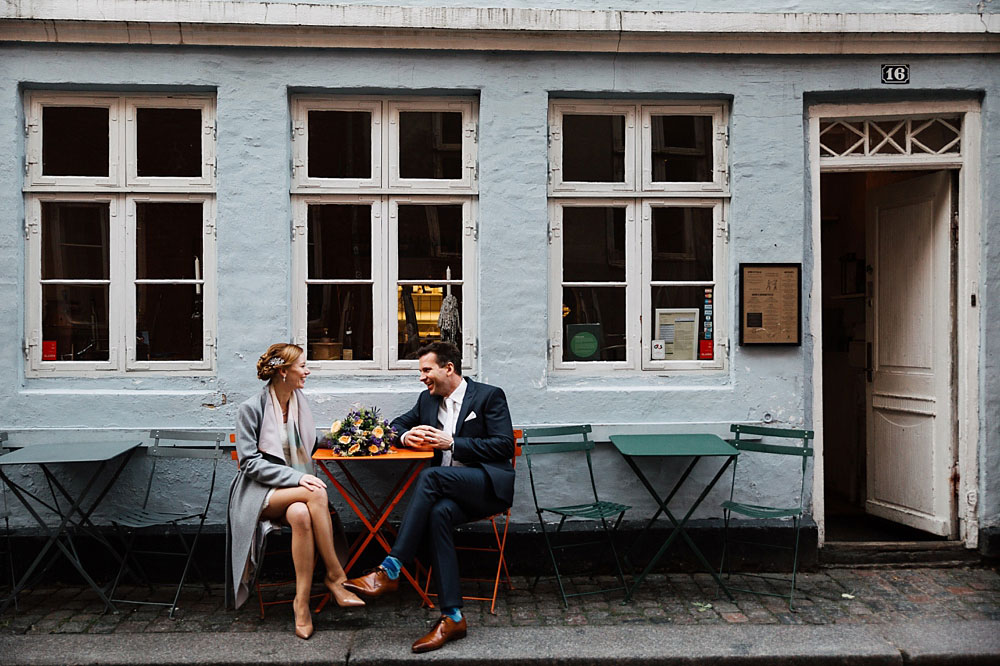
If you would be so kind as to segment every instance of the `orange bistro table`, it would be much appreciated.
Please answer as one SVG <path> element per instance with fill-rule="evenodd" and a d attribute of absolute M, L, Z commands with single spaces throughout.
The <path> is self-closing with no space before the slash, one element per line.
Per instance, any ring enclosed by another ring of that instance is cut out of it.
<path fill-rule="evenodd" d="M 393 531 L 386 521 L 428 461 L 433 458 L 433 452 L 393 448 L 390 453 L 373 456 L 341 456 L 328 449 L 315 449 L 313 458 L 364 525 L 368 532 L 358 536 L 350 546 L 350 559 L 344 566 L 345 572 L 351 569 L 370 542 L 374 539 L 380 544 L 387 554 L 391 551 L 391 547 L 382 532 L 386 530 Z M 363 465 L 370 469 L 374 467 L 388 475 L 388 468 L 385 463 L 406 462 L 405 468 L 396 478 L 395 484 L 381 503 L 376 502 L 352 473 L 351 468 Z M 433 608 L 433 604 L 418 582 L 404 567 L 402 573 L 417 592 L 428 607 Z M 347 482 L 346 486 L 335 477 L 331 470 L 333 463 L 339 468 Z"/>

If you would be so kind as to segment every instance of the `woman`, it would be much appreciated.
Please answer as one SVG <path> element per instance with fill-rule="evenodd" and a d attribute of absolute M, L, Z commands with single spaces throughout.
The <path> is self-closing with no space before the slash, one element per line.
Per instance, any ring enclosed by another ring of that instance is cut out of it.
<path fill-rule="evenodd" d="M 326 566 L 325 585 L 340 607 L 361 606 L 365 603 L 341 585 L 346 577 L 334 548 L 333 530 L 325 483 L 309 472 L 316 431 L 309 407 L 302 390 L 309 373 L 302 349 L 294 344 L 278 343 L 270 346 L 257 362 L 258 377 L 268 383 L 261 393 L 240 404 L 237 422 L 237 449 L 240 469 L 231 486 L 228 515 L 227 596 L 238 609 L 248 597 L 260 557 L 264 537 L 277 523 L 288 524 L 292 530 L 292 555 L 296 578 L 296 589 L 293 605 L 296 635 L 306 640 L 314 633 L 309 603 L 316 550 Z"/>

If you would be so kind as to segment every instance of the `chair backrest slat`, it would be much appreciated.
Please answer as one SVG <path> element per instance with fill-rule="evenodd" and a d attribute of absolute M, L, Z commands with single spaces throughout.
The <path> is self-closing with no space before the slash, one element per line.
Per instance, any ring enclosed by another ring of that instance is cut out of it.
<path fill-rule="evenodd" d="M 781 455 L 803 456 L 808 457 L 813 455 L 813 448 L 805 446 L 795 446 L 768 444 L 762 443 L 758 441 L 752 441 L 735 439 L 733 440 L 726 440 L 742 452 L 745 451 L 776 454 Z"/>
<path fill-rule="evenodd" d="M 529 455 L 538 455 L 560 453 L 579 451 L 588 451 L 594 449 L 594 442 L 590 441 L 580 441 L 576 442 L 546 442 L 538 444 L 524 444 L 521 450 Z"/>
<path fill-rule="evenodd" d="M 570 435 L 585 435 L 592 432 L 592 427 L 588 424 L 581 425 L 551 426 L 524 428 L 523 433 L 525 438 L 554 437 Z"/>
<path fill-rule="evenodd" d="M 754 435 L 801 439 L 814 439 L 814 432 L 811 430 L 777 428 L 773 427 L 744 424 L 732 424 L 730 428 L 730 432 Z"/>
<path fill-rule="evenodd" d="M 175 430 L 167 430 L 155 429 L 150 431 L 149 437 L 155 441 L 161 440 L 182 441 L 222 442 L 228 437 L 228 433 L 213 431 Z"/>

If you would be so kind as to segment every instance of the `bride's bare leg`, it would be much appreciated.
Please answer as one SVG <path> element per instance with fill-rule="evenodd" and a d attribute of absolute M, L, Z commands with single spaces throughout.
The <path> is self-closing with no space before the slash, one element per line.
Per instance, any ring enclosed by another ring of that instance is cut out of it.
<path fill-rule="evenodd" d="M 293 602 L 293 609 L 295 620 L 295 634 L 302 638 L 308 638 L 313 632 L 313 627 L 309 603 L 314 567 L 315 546 L 311 519 L 306 503 L 294 502 L 288 506 L 284 516 L 292 530 L 292 540 L 291 549 L 296 578 L 296 590 Z"/>
<path fill-rule="evenodd" d="M 329 510 L 328 499 L 325 491 L 312 490 L 302 487 L 277 489 L 272 496 L 269 506 L 262 514 L 264 518 L 269 518 L 269 513 L 273 510 L 277 513 L 282 507 L 295 503 L 304 503 L 310 516 L 314 544 L 326 568 L 325 584 L 339 605 L 364 605 L 353 593 L 340 586 L 346 577 L 333 546 L 332 522 Z"/>

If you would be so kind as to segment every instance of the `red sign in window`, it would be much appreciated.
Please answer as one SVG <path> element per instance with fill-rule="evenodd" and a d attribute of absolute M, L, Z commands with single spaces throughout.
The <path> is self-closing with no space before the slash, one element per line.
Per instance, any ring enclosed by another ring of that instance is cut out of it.
<path fill-rule="evenodd" d="M 42 343 L 42 361 L 53 361 L 57 360 L 57 342 L 54 340 L 44 340 Z"/>
<path fill-rule="evenodd" d="M 699 341 L 699 360 L 713 360 L 713 340 L 708 340 L 703 339 Z"/>

